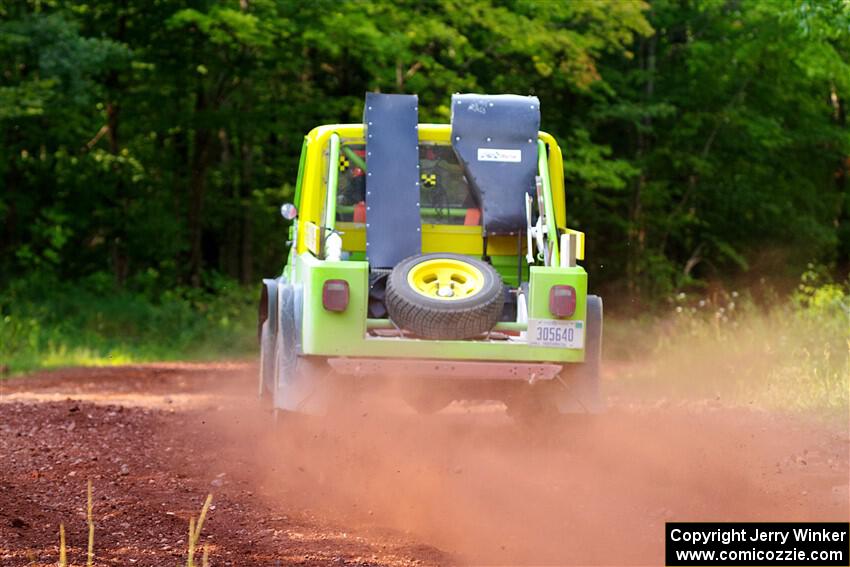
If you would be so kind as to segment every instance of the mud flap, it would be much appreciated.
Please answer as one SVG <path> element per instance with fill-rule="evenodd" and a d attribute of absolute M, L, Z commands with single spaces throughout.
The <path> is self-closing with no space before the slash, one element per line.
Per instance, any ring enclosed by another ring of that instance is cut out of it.
<path fill-rule="evenodd" d="M 561 381 L 555 400 L 558 411 L 563 414 L 594 414 L 604 412 L 604 405 L 600 391 L 600 374 L 602 347 L 603 307 L 601 297 L 593 295 L 588 295 L 586 320 L 587 330 L 585 350 L 585 362 L 577 366 L 570 372 L 555 378 L 555 381 Z"/>
<path fill-rule="evenodd" d="M 263 397 L 266 393 L 272 393 L 274 384 L 274 358 L 278 319 L 278 285 L 285 285 L 285 278 L 278 279 L 264 279 L 260 301 L 259 314 L 260 323 L 259 330 L 260 354 L 259 385 L 259 396 Z"/>
<path fill-rule="evenodd" d="M 275 408 L 295 412 L 314 414 L 323 414 L 327 411 L 329 392 L 328 372 L 324 366 L 301 354 L 300 331 L 303 311 L 302 304 L 302 290 L 300 285 L 283 284 L 278 286 L 278 329 L 275 342 L 273 399 Z"/>

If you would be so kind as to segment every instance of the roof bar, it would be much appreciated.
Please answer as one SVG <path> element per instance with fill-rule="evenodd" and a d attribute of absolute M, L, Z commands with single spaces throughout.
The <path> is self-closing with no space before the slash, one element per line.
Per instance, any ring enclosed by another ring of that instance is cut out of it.
<path fill-rule="evenodd" d="M 545 213 L 547 224 L 547 236 L 551 253 L 548 265 L 555 266 L 560 266 L 558 243 L 557 225 L 555 220 L 554 207 L 552 196 L 552 192 L 549 174 L 548 159 L 546 145 L 543 141 L 538 139 L 538 169 L 543 185 L 543 196 Z"/>

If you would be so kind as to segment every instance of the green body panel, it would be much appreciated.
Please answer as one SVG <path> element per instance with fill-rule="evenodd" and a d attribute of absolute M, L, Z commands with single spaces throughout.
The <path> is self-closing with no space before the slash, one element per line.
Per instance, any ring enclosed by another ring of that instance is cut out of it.
<path fill-rule="evenodd" d="M 340 261 L 334 262 L 317 260 L 310 252 L 298 255 L 296 268 L 297 278 L 303 286 L 302 350 L 306 354 L 337 354 L 334 349 L 345 346 L 346 352 L 365 337 L 368 296 L 368 263 L 364 261 Z M 324 282 L 330 279 L 339 279 L 347 281 L 349 286 L 350 300 L 347 309 L 340 313 L 325 310 L 322 304 L 322 291 Z"/>
<path fill-rule="evenodd" d="M 531 346 L 519 341 L 489 340 L 432 340 L 391 337 L 369 337 L 366 333 L 368 294 L 368 264 L 364 261 L 344 261 L 332 262 L 317 260 L 310 252 L 297 256 L 294 275 L 303 286 L 302 353 L 308 355 L 331 356 L 386 357 L 537 362 L 583 362 L 584 350 Z M 578 295 L 576 313 L 571 319 L 584 320 L 587 274 L 581 267 L 565 268 L 531 267 L 531 301 L 529 307 L 530 316 L 551 320 L 548 308 L 549 287 L 556 284 L 574 285 Z M 326 311 L 322 305 L 322 286 L 327 279 L 341 279 L 349 282 L 350 300 L 347 309 L 341 313 Z"/>
<path fill-rule="evenodd" d="M 499 274 L 506 285 L 513 287 L 517 287 L 518 283 L 518 274 L 519 260 L 517 256 L 504 256 L 494 255 L 490 257 L 490 263 Z M 527 283 L 529 276 L 528 266 L 523 256 L 522 261 L 522 280 Z"/>
<path fill-rule="evenodd" d="M 296 206 L 300 206 L 300 199 L 303 181 L 305 163 L 307 156 L 307 150 L 308 142 L 305 136 L 302 146 L 299 162 L 294 198 L 294 203 Z"/>
<path fill-rule="evenodd" d="M 531 277 L 529 295 L 529 318 L 554 319 L 549 310 L 549 296 L 550 288 L 554 285 L 572 285 L 576 291 L 576 307 L 574 315 L 564 320 L 584 320 L 586 315 L 587 274 L 581 266 L 569 267 L 544 267 L 532 266 L 530 270 Z"/>

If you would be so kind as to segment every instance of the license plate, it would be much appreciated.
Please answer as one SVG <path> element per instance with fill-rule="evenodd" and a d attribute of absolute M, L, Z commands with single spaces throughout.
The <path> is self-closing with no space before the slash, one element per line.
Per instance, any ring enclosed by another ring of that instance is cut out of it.
<path fill-rule="evenodd" d="M 527 343 L 531 345 L 559 348 L 580 349 L 584 347 L 584 321 L 571 321 L 536 319 L 528 319 Z"/>

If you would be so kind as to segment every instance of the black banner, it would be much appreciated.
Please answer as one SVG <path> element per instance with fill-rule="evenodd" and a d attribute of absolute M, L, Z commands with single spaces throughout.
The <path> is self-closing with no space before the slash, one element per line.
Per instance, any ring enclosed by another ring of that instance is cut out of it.
<path fill-rule="evenodd" d="M 677 523 L 666 523 L 665 546 L 666 566 L 680 566 L 850 566 L 850 523 L 729 523 L 710 522 L 700 523 Z"/>

